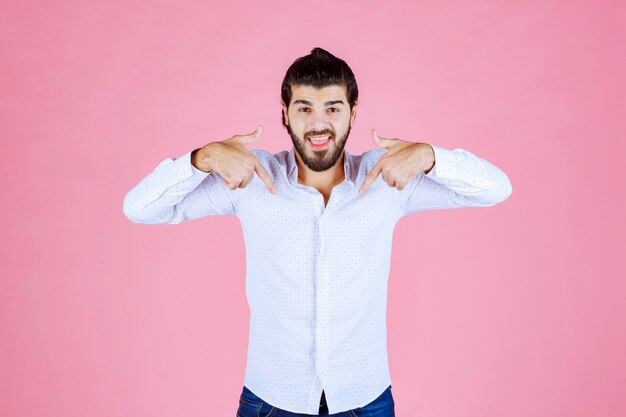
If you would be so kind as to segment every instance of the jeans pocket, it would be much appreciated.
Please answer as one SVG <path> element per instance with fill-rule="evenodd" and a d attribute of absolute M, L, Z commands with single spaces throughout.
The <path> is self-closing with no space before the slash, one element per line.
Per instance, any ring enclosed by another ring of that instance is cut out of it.
<path fill-rule="evenodd" d="M 270 417 L 274 415 L 276 411 L 276 408 L 265 402 L 261 398 L 257 396 L 244 386 L 244 387 L 239 399 L 239 406 L 237 412 L 237 417 Z"/>
<path fill-rule="evenodd" d="M 351 417 L 395 417 L 395 406 L 391 391 L 391 385 L 387 389 L 374 400 L 368 404 L 364 406 L 350 411 Z"/>

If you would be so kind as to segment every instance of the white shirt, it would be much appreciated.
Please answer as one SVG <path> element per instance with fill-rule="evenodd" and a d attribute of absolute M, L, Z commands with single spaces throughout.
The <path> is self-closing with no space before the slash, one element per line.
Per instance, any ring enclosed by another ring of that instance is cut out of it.
<path fill-rule="evenodd" d="M 218 173 L 198 170 L 190 162 L 191 151 L 175 159 L 166 158 L 125 196 L 123 208 L 125 215 L 135 223 L 178 223 L 210 215 L 234 215 L 239 218 L 244 236 L 246 255 L 246 294 L 250 312 L 250 329 L 244 385 L 270 405 L 295 413 L 318 414 L 321 394 L 324 389 L 329 412 L 333 414 L 364 406 L 379 396 L 391 383 L 387 354 L 386 310 L 387 286 L 394 227 L 401 217 L 418 211 L 473 206 L 492 206 L 507 199 L 513 189 L 506 174 L 494 165 L 462 149 L 450 150 L 431 145 L 435 154 L 435 167 L 427 174 L 421 173 L 402 190 L 391 188 L 378 176 L 363 196 L 357 191 L 378 158 L 386 152 L 382 147 L 354 157 L 345 150 L 344 166 L 345 180 L 334 187 L 326 207 L 322 195 L 315 188 L 297 183 L 298 172 L 293 149 L 272 154 L 262 150 L 251 150 L 270 174 L 278 192 L 272 195 L 256 174 L 246 188 L 233 190 L 225 187 Z"/>

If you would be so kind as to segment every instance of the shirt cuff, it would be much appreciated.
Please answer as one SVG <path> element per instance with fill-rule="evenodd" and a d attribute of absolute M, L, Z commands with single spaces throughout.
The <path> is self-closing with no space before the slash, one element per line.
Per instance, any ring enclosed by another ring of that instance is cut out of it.
<path fill-rule="evenodd" d="M 441 151 L 447 151 L 447 149 L 441 148 L 437 146 L 430 144 L 429 144 L 432 148 L 435 156 L 434 159 L 435 161 L 433 166 L 431 170 L 426 174 L 424 174 L 425 176 L 430 178 L 438 176 L 437 175 L 437 169 L 440 165 L 441 164 L 440 160 L 442 157 L 443 152 Z"/>
<path fill-rule="evenodd" d="M 191 154 L 193 151 L 192 149 L 181 156 L 175 159 L 174 163 L 178 164 L 180 168 L 181 166 L 187 173 L 191 173 L 191 177 L 204 178 L 209 175 L 213 171 L 207 172 L 203 171 L 195 167 L 191 162 Z"/>

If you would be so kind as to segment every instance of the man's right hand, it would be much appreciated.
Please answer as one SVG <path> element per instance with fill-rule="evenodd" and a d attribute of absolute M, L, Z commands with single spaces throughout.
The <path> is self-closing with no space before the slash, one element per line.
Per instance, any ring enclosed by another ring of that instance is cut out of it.
<path fill-rule="evenodd" d="M 221 176 L 226 187 L 232 190 L 246 187 L 251 180 L 255 172 L 265 184 L 270 192 L 276 195 L 277 191 L 269 174 L 265 169 L 260 162 L 245 146 L 256 141 L 262 134 L 263 128 L 260 124 L 257 129 L 250 134 L 242 135 L 236 135 L 227 140 L 210 143 L 201 148 L 194 150 L 191 155 L 191 163 L 197 168 L 205 172 L 215 171 Z"/>

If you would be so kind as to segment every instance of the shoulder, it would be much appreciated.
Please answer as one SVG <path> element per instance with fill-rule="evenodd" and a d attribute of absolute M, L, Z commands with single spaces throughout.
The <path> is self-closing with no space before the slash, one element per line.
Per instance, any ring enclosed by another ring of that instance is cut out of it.
<path fill-rule="evenodd" d="M 274 160 L 285 159 L 286 155 L 287 155 L 288 151 L 284 150 L 273 154 L 271 152 L 261 149 L 251 149 L 250 152 L 260 159 L 270 160 Z"/>
<path fill-rule="evenodd" d="M 369 150 L 360 155 L 356 155 L 352 156 L 353 164 L 357 172 L 358 171 L 364 170 L 369 171 L 383 154 L 386 153 L 386 149 L 375 149 Z"/>
<path fill-rule="evenodd" d="M 249 151 L 262 163 L 266 166 L 279 165 L 286 165 L 287 157 L 288 152 L 283 150 L 278 152 L 274 154 L 268 151 L 259 149 L 253 149 Z"/>
<path fill-rule="evenodd" d="M 276 180 L 282 177 L 286 177 L 288 151 L 283 150 L 273 154 L 265 150 L 257 149 L 249 150 L 259 161 L 268 172 L 273 180 Z"/>
<path fill-rule="evenodd" d="M 382 148 L 380 149 L 375 149 L 369 150 L 362 154 L 363 159 L 369 163 L 375 163 L 381 156 L 387 152 L 387 150 Z"/>

